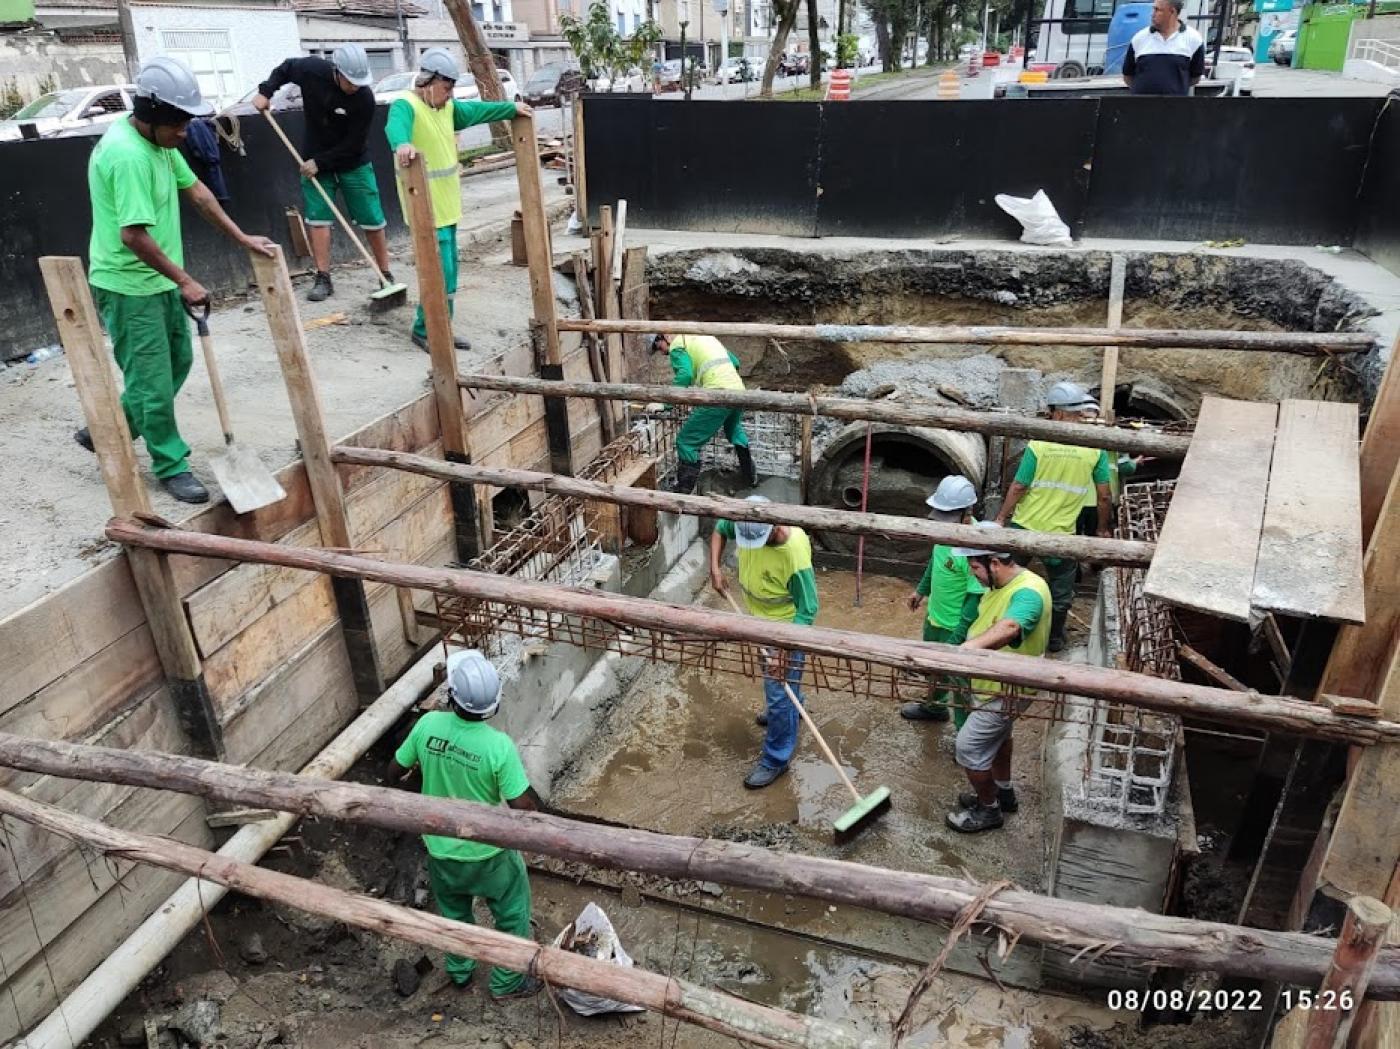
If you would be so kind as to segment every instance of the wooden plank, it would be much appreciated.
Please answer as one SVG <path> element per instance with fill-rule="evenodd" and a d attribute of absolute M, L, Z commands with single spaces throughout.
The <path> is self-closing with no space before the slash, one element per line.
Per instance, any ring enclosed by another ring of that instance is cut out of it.
<path fill-rule="evenodd" d="M 621 553 L 626 537 L 641 542 L 639 537 L 652 536 L 647 545 L 655 541 L 657 511 L 641 507 L 625 507 L 621 505 L 590 500 L 601 544 L 604 550 L 616 554 Z M 614 477 L 609 479 L 609 483 L 620 486 L 637 486 L 655 488 L 657 461 L 655 457 L 643 457 L 632 461 Z"/>
<path fill-rule="evenodd" d="M 1371 407 L 1361 445 L 1360 468 L 1362 535 L 1368 542 L 1379 517 L 1392 478 L 1400 467 L 1400 367 L 1395 363 L 1400 352 L 1400 335 L 1396 336 L 1376 398 Z"/>
<path fill-rule="evenodd" d="M 642 245 L 626 248 L 623 256 L 622 277 L 620 293 L 620 317 L 626 319 L 646 319 L 650 316 L 649 301 L 649 289 L 646 283 L 645 271 L 647 258 L 647 246 Z M 612 362 L 619 373 L 615 381 L 628 382 L 632 376 L 646 375 L 646 364 L 650 348 L 645 344 L 647 336 L 632 334 L 624 337 L 624 351 L 621 361 Z"/>
<path fill-rule="evenodd" d="M 1100 390 L 1100 417 L 1107 423 L 1114 423 L 1114 396 L 1119 358 L 1119 347 L 1114 345 L 1105 347 L 1103 351 Z M 1121 326 L 1126 274 L 1126 257 L 1115 253 L 1111 260 L 1109 301 L 1106 327 L 1117 328 Z"/>
<path fill-rule="evenodd" d="M 1255 607 L 1302 617 L 1358 623 L 1365 622 L 1359 480 L 1358 411 L 1356 405 L 1337 402 L 1285 400 L 1280 409 L 1252 598 Z M 1227 492 L 1234 486 L 1221 485 Z"/>
<path fill-rule="evenodd" d="M 580 221 L 586 233 L 590 223 L 588 209 L 586 166 L 585 125 L 584 106 L 581 98 L 576 95 L 571 105 L 573 124 L 573 145 L 572 154 L 574 166 L 573 177 L 576 206 Z"/>
<path fill-rule="evenodd" d="M 211 655 L 206 664 L 206 678 L 211 695 L 221 716 L 226 716 L 241 695 L 279 667 L 309 640 L 338 617 L 330 577 L 317 576 L 312 583 L 259 619 L 230 643 Z"/>
<path fill-rule="evenodd" d="M 552 252 L 549 227 L 544 202 L 534 118 L 530 114 L 512 118 L 511 125 L 512 144 L 515 152 L 521 211 L 525 234 L 534 321 L 540 326 L 543 343 L 543 362 L 550 365 L 559 365 L 561 359 L 553 285 Z"/>
<path fill-rule="evenodd" d="M 1249 619 L 1260 533 L 1262 528 L 1277 414 L 1277 405 L 1205 397 L 1144 585 L 1145 593 L 1169 603 L 1244 622 Z"/>

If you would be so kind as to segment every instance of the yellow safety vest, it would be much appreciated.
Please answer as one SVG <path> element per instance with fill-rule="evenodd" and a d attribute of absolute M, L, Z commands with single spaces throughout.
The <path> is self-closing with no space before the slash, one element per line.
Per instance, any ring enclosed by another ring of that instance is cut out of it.
<path fill-rule="evenodd" d="M 803 529 L 790 526 L 788 539 L 780 545 L 767 545 L 754 549 L 738 548 L 739 580 L 749 611 L 760 618 L 790 622 L 796 616 L 796 607 L 788 588 L 790 579 L 796 572 L 812 568 L 810 540 Z"/>
<path fill-rule="evenodd" d="M 460 221 L 462 213 L 458 155 L 454 127 L 454 105 L 451 99 L 440 109 L 434 109 L 422 100 L 414 90 L 399 96 L 407 101 L 415 114 L 411 143 L 422 156 L 425 167 L 436 228 L 455 225 Z M 407 199 L 402 174 L 400 170 L 396 180 L 403 215 L 407 223 L 411 214 Z"/>
<path fill-rule="evenodd" d="M 1101 452 L 1096 449 L 1031 440 L 1027 447 L 1035 453 L 1037 464 L 1035 475 L 1028 490 L 1017 505 L 1012 523 L 1032 531 L 1073 534 L 1081 507 L 1086 505 L 1086 495 L 1095 490 L 1092 474 Z"/>
<path fill-rule="evenodd" d="M 680 335 L 671 343 L 671 347 L 683 349 L 691 361 L 694 386 L 705 389 L 744 390 L 744 384 L 730 358 L 727 350 L 719 340 L 710 336 Z"/>
<path fill-rule="evenodd" d="M 1005 618 L 1012 599 L 1020 590 L 1029 589 L 1039 594 L 1043 604 L 1042 613 L 1035 628 L 1028 635 L 1024 634 L 1018 642 L 1003 647 L 1000 651 L 1036 657 L 1043 655 L 1048 644 L 1051 618 L 1051 598 L 1048 586 L 1043 578 L 1027 569 L 1023 570 L 1004 587 L 989 589 L 981 596 L 978 615 L 968 632 L 969 639 L 977 637 Z M 979 705 L 990 700 L 1002 691 L 1013 691 L 1012 687 L 994 680 L 973 678 L 971 682 L 975 702 Z M 1032 689 L 1018 686 L 1013 689 L 1018 694 L 1028 694 Z"/>

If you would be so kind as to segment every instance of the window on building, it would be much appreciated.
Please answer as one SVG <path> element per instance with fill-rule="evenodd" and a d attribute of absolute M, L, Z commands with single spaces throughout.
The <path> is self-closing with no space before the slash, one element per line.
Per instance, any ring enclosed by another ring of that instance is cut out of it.
<path fill-rule="evenodd" d="M 161 33 L 164 51 L 187 65 L 196 76 L 202 96 L 220 106 L 237 98 L 239 85 L 229 33 L 225 30 L 166 30 Z"/>
<path fill-rule="evenodd" d="M 625 13 L 619 12 L 617 15 L 617 29 L 619 34 L 626 35 L 626 17 Z"/>

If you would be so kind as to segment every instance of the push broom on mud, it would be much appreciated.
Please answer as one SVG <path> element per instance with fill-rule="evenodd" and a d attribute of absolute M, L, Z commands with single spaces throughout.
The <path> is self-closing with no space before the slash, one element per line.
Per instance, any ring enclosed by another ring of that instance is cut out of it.
<path fill-rule="evenodd" d="M 786 680 L 782 683 L 786 696 L 816 740 L 822 752 L 856 802 L 833 822 L 833 839 L 836 844 L 843 844 L 852 840 L 893 806 L 889 787 L 881 785 L 865 797 L 861 795 L 826 742 L 817 726 Z M 740 615 L 745 614 L 727 589 L 724 594 L 734 612 Z M 769 649 L 760 649 L 762 656 L 767 659 Z"/>

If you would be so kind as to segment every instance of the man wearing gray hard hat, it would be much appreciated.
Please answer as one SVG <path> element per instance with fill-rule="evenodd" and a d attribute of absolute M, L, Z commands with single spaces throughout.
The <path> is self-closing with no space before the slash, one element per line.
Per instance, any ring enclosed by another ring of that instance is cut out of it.
<path fill-rule="evenodd" d="M 292 57 L 279 64 L 261 84 L 251 104 L 260 111 L 270 110 L 272 96 L 286 84 L 297 84 L 302 94 L 305 131 L 301 153 L 304 161 L 301 170 L 305 219 L 317 273 L 307 300 L 320 302 L 334 293 L 329 271 L 333 214 L 310 180 L 318 181 L 332 201 L 339 191 L 351 221 L 360 227 L 387 282 L 392 283 L 385 230 L 386 222 L 368 149 L 368 137 L 376 106 L 368 55 L 359 44 L 341 44 L 329 60 L 318 57 Z"/>
<path fill-rule="evenodd" d="M 1107 454 L 1100 449 L 1032 439 L 1028 444 L 995 522 L 999 525 L 1049 533 L 1075 534 L 1080 511 L 1087 495 L 1093 491 L 1097 507 L 1097 534 L 1102 537 L 1111 537 L 1110 463 Z M 1058 652 L 1064 647 L 1066 622 L 1073 599 L 1078 566 L 1072 559 L 1043 557 L 1053 604 L 1049 651 Z M 1098 404 L 1084 387 L 1064 380 L 1053 385 L 1045 398 L 1053 421 L 1082 422 L 1087 414 L 1098 413 Z"/>
<path fill-rule="evenodd" d="M 122 404 L 131 436 L 144 440 L 155 476 L 174 499 L 190 503 L 208 502 L 208 491 L 189 469 L 190 448 L 179 433 L 174 400 L 189 373 L 193 358 L 187 310 L 209 303 L 209 291 L 185 269 L 180 209 L 182 198 L 211 225 L 242 249 L 273 255 L 275 246 L 266 238 L 244 234 L 191 169 L 179 149 L 192 118 L 211 116 L 214 108 L 203 99 L 195 75 L 176 59 L 160 55 L 145 62 L 137 74 L 133 116 L 110 124 L 90 156 L 88 178 L 93 223 L 89 246 L 89 284 L 123 378 Z M 86 427 L 73 435 L 84 448 L 94 450 L 90 434 Z"/>
<path fill-rule="evenodd" d="M 538 810 L 539 799 L 530 785 L 514 742 L 504 733 L 484 723 L 500 710 L 500 679 L 495 668 L 480 651 L 452 652 L 447 661 L 448 710 L 432 711 L 421 716 L 391 759 L 387 777 L 390 784 L 405 778 L 416 768 L 422 773 L 422 794 L 497 806 L 503 803 L 516 810 Z M 453 837 L 424 835 L 430 884 L 439 911 L 444 917 L 474 925 L 473 902 L 479 897 L 488 905 L 498 931 L 530 939 L 531 894 L 527 872 L 520 851 Z M 525 997 L 537 993 L 543 985 L 537 978 L 495 966 L 490 973 L 489 990 L 493 999 Z M 477 963 L 471 958 L 448 954 L 444 968 L 455 985 L 465 987 L 472 978 Z"/>

